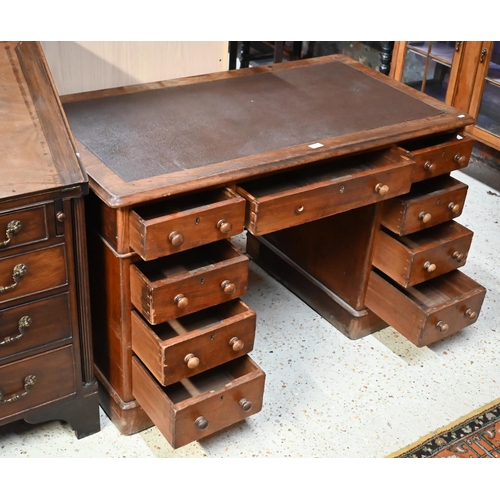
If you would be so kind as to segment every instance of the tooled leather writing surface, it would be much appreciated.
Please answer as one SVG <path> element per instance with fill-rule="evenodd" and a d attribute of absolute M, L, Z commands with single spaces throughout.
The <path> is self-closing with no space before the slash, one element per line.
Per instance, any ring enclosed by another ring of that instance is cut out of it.
<path fill-rule="evenodd" d="M 437 115 L 443 112 L 346 64 L 336 62 L 284 69 L 279 71 L 257 73 L 247 77 L 223 79 L 78 102 L 66 103 L 65 108 L 74 135 L 124 181 L 129 182 L 303 144 L 313 143 L 321 140 Z"/>

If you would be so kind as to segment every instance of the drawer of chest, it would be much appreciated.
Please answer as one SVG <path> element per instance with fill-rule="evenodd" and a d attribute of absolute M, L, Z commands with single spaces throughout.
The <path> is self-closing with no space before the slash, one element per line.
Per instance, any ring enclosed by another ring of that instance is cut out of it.
<path fill-rule="evenodd" d="M 57 296 L 29 303 L 21 306 L 0 310 L 0 363 L 10 356 L 19 354 L 31 349 L 49 345 L 54 342 L 71 338 L 71 325 L 69 295 L 65 293 Z M 57 312 L 57 317 L 54 317 L 54 312 Z"/>
<path fill-rule="evenodd" d="M 261 410 L 265 379 L 265 374 L 248 355 L 166 387 L 161 387 L 138 359 L 134 356 L 132 360 L 133 393 L 139 403 L 173 448 L 177 448 L 210 435 L 250 416 Z"/>
<path fill-rule="evenodd" d="M 373 259 L 373 265 L 401 285 L 405 287 L 414 285 L 456 269 L 464 265 L 472 242 L 473 232 L 454 221 L 448 221 L 437 226 L 404 236 L 398 236 L 383 229 L 378 232 Z"/>
<path fill-rule="evenodd" d="M 132 349 L 160 383 L 165 386 L 207 370 L 250 352 L 253 348 L 256 319 L 255 313 L 240 300 L 236 299 L 156 326 L 150 326 L 136 311 L 132 311 Z"/>
<path fill-rule="evenodd" d="M 0 367 L 0 419 L 12 416 L 29 409 L 57 400 L 75 393 L 76 387 L 75 371 L 73 357 L 73 350 L 71 346 L 67 346 L 4 365 Z"/>
<path fill-rule="evenodd" d="M 66 261 L 65 245 L 61 244 L 0 259 L 0 304 L 22 297 L 26 297 L 39 292 L 55 289 L 68 284 L 68 277 Z"/>
<path fill-rule="evenodd" d="M 131 299 L 132 303 L 150 324 L 159 324 L 236 298 L 246 293 L 248 277 L 248 258 L 243 255 L 226 240 L 222 240 L 204 246 L 148 262 L 138 262 L 132 265 L 130 273 Z"/>
<path fill-rule="evenodd" d="M 413 182 L 420 181 L 448 173 L 452 171 L 466 167 L 469 162 L 474 143 L 474 139 L 458 134 L 445 135 L 416 141 L 402 145 L 402 147 L 405 151 L 407 156 L 415 162 L 413 169 Z"/>
<path fill-rule="evenodd" d="M 0 256 L 2 250 L 13 248 L 49 239 L 48 214 L 47 212 L 50 208 L 46 205 L 42 205 L 4 213 L 0 212 Z"/>
<path fill-rule="evenodd" d="M 415 286 L 404 289 L 372 270 L 370 277 L 365 302 L 366 306 L 387 323 L 418 347 L 429 345 L 449 336 L 474 323 L 478 316 L 486 293 L 486 289 L 457 269 L 441 276 Z"/>
<path fill-rule="evenodd" d="M 411 185 L 412 161 L 402 157 L 391 149 L 307 166 L 303 168 L 237 185 L 237 192 L 247 200 L 245 223 L 248 230 L 255 235 L 261 235 L 316 220 L 359 207 L 378 202 L 409 191 Z"/>
<path fill-rule="evenodd" d="M 451 220 L 461 215 L 468 189 L 467 185 L 449 176 L 444 176 L 414 184 L 409 193 L 386 201 L 383 204 L 381 219 L 381 224 L 396 234 L 405 235 Z"/>
<path fill-rule="evenodd" d="M 233 236 L 243 231 L 245 207 L 245 200 L 229 189 L 222 189 L 169 200 L 163 202 L 136 208 L 130 212 L 130 246 L 145 260 L 151 260 Z"/>

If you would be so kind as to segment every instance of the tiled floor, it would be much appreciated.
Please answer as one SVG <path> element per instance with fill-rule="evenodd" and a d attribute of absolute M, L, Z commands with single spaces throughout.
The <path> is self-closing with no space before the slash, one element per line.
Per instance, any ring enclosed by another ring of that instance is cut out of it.
<path fill-rule="evenodd" d="M 452 176 L 470 185 L 466 206 L 458 222 L 474 230 L 475 236 L 464 271 L 488 289 L 479 321 L 467 329 L 433 346 L 419 349 L 390 328 L 356 341 L 349 340 L 307 306 L 254 265 L 251 265 L 249 289 L 243 300 L 258 313 L 255 347 L 252 356 L 267 374 L 263 411 L 253 417 L 201 442 L 196 442 L 174 451 L 155 427 L 131 436 L 122 436 L 103 413 L 101 432 L 77 441 L 70 427 L 61 421 L 34 426 L 18 422 L 0 428 L 0 457 L 338 457 L 383 457 L 417 440 L 421 437 L 500 397 L 500 324 L 498 318 L 500 298 L 500 192 L 461 171 Z M 494 171 L 490 178 L 497 183 L 500 173 Z M 236 244 L 243 245 L 245 240 L 240 237 Z"/>

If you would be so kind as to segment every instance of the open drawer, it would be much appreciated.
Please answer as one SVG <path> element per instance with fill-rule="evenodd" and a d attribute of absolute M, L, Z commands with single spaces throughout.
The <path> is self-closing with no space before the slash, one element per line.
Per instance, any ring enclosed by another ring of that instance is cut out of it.
<path fill-rule="evenodd" d="M 396 234 L 405 235 L 425 229 L 460 216 L 465 202 L 468 186 L 461 182 L 447 175 L 414 184 L 410 192 L 401 196 L 385 201 L 382 209 L 381 224 Z"/>
<path fill-rule="evenodd" d="M 151 260 L 233 236 L 243 231 L 245 207 L 245 200 L 228 188 L 218 190 L 203 192 L 138 207 L 130 211 L 130 246 L 145 260 Z"/>
<path fill-rule="evenodd" d="M 246 292 L 248 277 L 248 258 L 242 254 L 225 239 L 200 247 L 149 262 L 140 261 L 131 265 L 130 274 L 131 298 L 132 303 L 151 324 L 157 324 L 237 298 Z"/>
<path fill-rule="evenodd" d="M 136 311 L 132 311 L 132 349 L 160 383 L 165 386 L 217 366 L 248 353 L 253 350 L 256 320 L 256 315 L 242 300 L 237 299 L 155 326 L 151 326 L 141 318 Z"/>
<path fill-rule="evenodd" d="M 416 140 L 400 145 L 405 150 L 405 154 L 415 162 L 413 170 L 413 183 L 448 173 L 452 171 L 466 167 L 469 162 L 474 143 L 473 139 L 462 134 L 457 133 Z"/>
<path fill-rule="evenodd" d="M 404 289 L 386 279 L 373 270 L 370 276 L 365 302 L 366 306 L 377 315 L 418 347 L 429 345 L 449 336 L 472 324 L 477 320 L 486 292 L 485 288 L 458 270 L 456 270 L 418 285 Z"/>
<path fill-rule="evenodd" d="M 245 223 L 248 230 L 255 235 L 261 235 L 319 219 L 359 207 L 375 203 L 408 192 L 410 188 L 413 162 L 397 154 L 396 150 L 390 149 L 311 165 L 306 168 L 291 171 L 243 183 L 236 188 L 237 192 L 247 200 Z"/>
<path fill-rule="evenodd" d="M 472 242 L 473 232 L 454 221 L 448 221 L 437 226 L 404 236 L 399 236 L 389 232 L 383 228 L 378 232 L 372 264 L 403 287 L 412 286 L 446 273 L 464 265 Z"/>
<path fill-rule="evenodd" d="M 166 387 L 161 387 L 135 355 L 132 360 L 133 393 L 139 403 L 173 448 L 181 447 L 193 441 L 201 439 L 261 411 L 265 379 L 265 374 L 249 356 L 244 356 L 225 364 Z"/>

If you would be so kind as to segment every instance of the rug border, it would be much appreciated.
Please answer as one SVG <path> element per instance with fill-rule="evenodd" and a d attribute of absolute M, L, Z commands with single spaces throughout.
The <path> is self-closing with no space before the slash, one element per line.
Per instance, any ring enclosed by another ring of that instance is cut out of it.
<path fill-rule="evenodd" d="M 402 455 L 420 446 L 433 437 L 448 431 L 466 421 L 475 416 L 485 412 L 490 409 L 499 405 L 500 405 L 500 398 L 499 398 L 477 409 L 473 410 L 466 415 L 420 438 L 415 442 L 403 448 L 384 457 L 385 458 L 398 458 Z"/>

